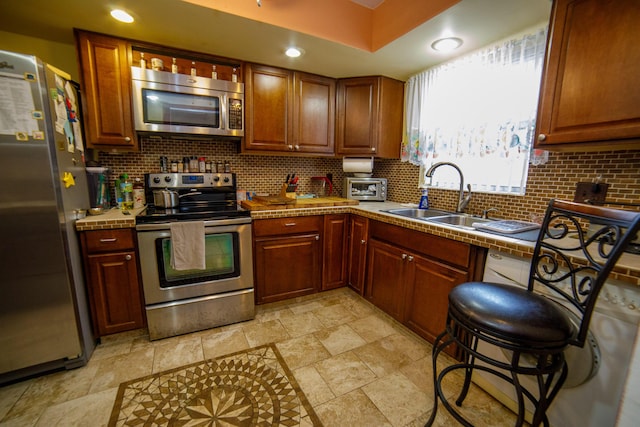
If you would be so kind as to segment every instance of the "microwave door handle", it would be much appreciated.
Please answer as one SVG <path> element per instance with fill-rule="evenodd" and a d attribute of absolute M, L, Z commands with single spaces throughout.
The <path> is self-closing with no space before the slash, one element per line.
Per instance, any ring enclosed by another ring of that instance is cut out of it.
<path fill-rule="evenodd" d="M 228 102 L 226 93 L 220 97 L 221 101 L 220 114 L 220 129 L 224 131 L 227 127 L 227 102 Z"/>

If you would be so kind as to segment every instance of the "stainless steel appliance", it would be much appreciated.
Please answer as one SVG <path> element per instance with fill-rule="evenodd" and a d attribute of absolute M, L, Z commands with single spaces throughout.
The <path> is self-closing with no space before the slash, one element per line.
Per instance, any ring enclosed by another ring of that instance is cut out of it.
<path fill-rule="evenodd" d="M 149 204 L 144 213 L 136 217 L 138 242 L 143 287 L 150 340 L 158 339 L 247 320 L 254 318 L 254 294 L 250 212 L 238 207 L 236 196 L 236 176 L 231 173 L 197 173 L 193 174 L 163 173 L 145 175 L 146 200 L 153 201 L 153 191 L 166 188 L 179 194 L 179 203 L 177 207 L 167 208 Z M 184 221 L 203 221 L 205 240 L 204 249 L 206 264 L 204 269 L 177 270 L 173 268 L 170 261 L 172 248 L 171 224 Z"/>
<path fill-rule="evenodd" d="M 32 56 L 0 51 L 0 183 L 0 233 L 2 244 L 0 266 L 0 384 L 55 369 L 79 367 L 85 364 L 95 348 L 95 340 L 92 335 L 79 246 L 75 230 L 76 212 L 90 207 L 83 152 L 79 118 L 79 95 L 69 76 Z"/>
<path fill-rule="evenodd" d="M 387 179 L 383 178 L 363 177 L 345 177 L 343 188 L 345 198 L 363 201 L 386 201 L 387 195 Z"/>
<path fill-rule="evenodd" d="M 134 121 L 136 132 L 155 132 L 200 135 L 201 136 L 221 136 L 240 137 L 244 136 L 244 84 L 222 80 L 216 80 L 204 77 L 195 77 L 187 75 L 132 67 L 132 89 Z"/>
<path fill-rule="evenodd" d="M 566 354 L 569 371 L 568 378 L 547 413 L 551 425 L 583 427 L 610 426 L 615 424 L 617 414 L 631 359 L 640 316 L 638 304 L 640 300 L 640 290 L 630 286 L 609 280 L 601 292 L 592 317 L 587 343 L 583 348 L 572 347 Z M 484 281 L 526 287 L 530 268 L 530 260 L 490 250 L 485 264 Z M 472 380 L 514 411 L 517 406 L 512 385 L 501 381 L 495 376 L 477 369 Z M 480 342 L 478 349 L 489 356 L 498 358 L 503 357 L 506 364 L 508 359 L 501 354 L 502 350 L 491 346 L 485 342 Z M 530 402 L 526 401 L 527 409 L 531 412 Z M 523 378 L 523 381 L 531 382 L 531 378 Z"/>

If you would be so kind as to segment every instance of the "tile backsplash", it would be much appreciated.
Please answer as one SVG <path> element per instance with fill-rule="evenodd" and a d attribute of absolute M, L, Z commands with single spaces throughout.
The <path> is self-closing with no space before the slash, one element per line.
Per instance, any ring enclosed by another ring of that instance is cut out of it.
<path fill-rule="evenodd" d="M 259 193 L 277 194 L 288 173 L 296 173 L 300 178 L 298 191 L 307 192 L 310 188 L 310 177 L 333 175 L 334 195 L 342 195 L 342 181 L 344 176 L 341 159 L 286 156 L 268 156 L 239 154 L 239 142 L 223 140 L 217 141 L 159 138 L 141 138 L 141 151 L 137 153 L 125 153 L 119 154 L 100 152 L 97 160 L 104 166 L 109 167 L 111 181 L 126 171 L 132 178 L 142 177 L 144 173 L 159 172 L 161 156 L 167 156 L 171 160 L 189 156 L 203 156 L 212 161 L 229 161 L 233 172 L 237 174 L 238 188 Z M 593 182 L 598 176 L 609 185 L 606 201 L 622 204 L 610 206 L 640 210 L 640 206 L 627 206 L 631 204 L 640 204 L 640 151 L 614 151 L 591 153 L 549 153 L 549 161 L 546 165 L 530 166 L 526 194 L 521 196 L 474 193 L 467 209 L 468 213 L 481 214 L 484 209 L 495 207 L 500 211 L 494 213 L 494 217 L 529 220 L 532 215 L 542 215 L 549 199 L 554 198 L 573 200 L 576 182 Z M 419 167 L 397 160 L 381 159 L 375 161 L 374 175 L 388 178 L 388 200 L 405 203 L 417 203 L 419 199 L 418 179 Z M 430 202 L 434 208 L 453 210 L 457 202 L 457 191 L 430 189 Z"/>

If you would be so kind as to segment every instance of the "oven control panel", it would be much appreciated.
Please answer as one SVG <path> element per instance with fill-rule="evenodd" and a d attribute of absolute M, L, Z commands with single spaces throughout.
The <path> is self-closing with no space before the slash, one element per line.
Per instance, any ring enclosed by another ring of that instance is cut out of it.
<path fill-rule="evenodd" d="M 204 188 L 225 187 L 234 188 L 235 184 L 235 177 L 233 173 L 153 173 L 148 176 L 147 182 L 150 188 Z"/>

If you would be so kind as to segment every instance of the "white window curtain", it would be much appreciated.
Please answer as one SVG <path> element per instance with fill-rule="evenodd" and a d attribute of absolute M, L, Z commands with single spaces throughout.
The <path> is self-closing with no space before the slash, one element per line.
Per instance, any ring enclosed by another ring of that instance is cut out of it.
<path fill-rule="evenodd" d="M 528 165 L 532 148 L 540 82 L 546 42 L 546 25 L 432 68 L 410 78 L 407 83 L 406 100 L 406 133 L 402 147 L 401 160 L 428 167 L 437 162 L 448 161 L 457 164 L 464 173 L 466 183 L 470 183 L 474 191 L 524 194 Z M 443 188 L 459 188 L 459 177 L 452 168 L 442 167 L 434 175 L 431 185 Z"/>

